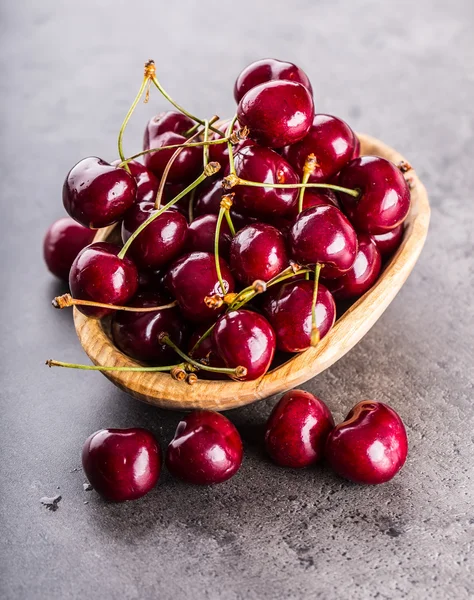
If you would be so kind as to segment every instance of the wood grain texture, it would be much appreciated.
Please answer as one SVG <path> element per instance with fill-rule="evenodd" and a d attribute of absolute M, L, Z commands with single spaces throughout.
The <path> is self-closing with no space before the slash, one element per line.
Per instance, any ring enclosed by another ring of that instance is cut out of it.
<path fill-rule="evenodd" d="M 400 290 L 413 268 L 421 252 L 427 235 L 430 217 L 430 208 L 426 190 L 413 169 L 407 175 L 411 181 L 411 206 L 402 243 L 374 286 L 342 315 L 319 345 L 295 356 L 256 381 L 246 382 L 200 380 L 192 386 L 174 380 L 166 373 L 103 372 L 105 376 L 120 388 L 136 398 L 163 408 L 185 410 L 200 408 L 216 410 L 225 410 L 241 406 L 300 385 L 328 368 L 351 349 L 368 332 Z M 137 366 L 138 364 L 115 348 L 99 321 L 86 317 L 74 308 L 74 320 L 77 333 L 85 351 L 94 364 L 104 366 Z M 405 159 L 398 152 L 376 139 L 360 133 L 361 154 L 382 156 L 396 164 Z M 99 230 L 94 241 L 102 241 L 108 238 L 114 227 Z"/>

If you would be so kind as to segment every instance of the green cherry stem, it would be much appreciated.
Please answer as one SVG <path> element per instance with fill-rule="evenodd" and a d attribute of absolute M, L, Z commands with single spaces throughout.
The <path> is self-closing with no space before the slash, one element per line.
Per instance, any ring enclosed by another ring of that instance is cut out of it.
<path fill-rule="evenodd" d="M 359 197 L 360 191 L 351 189 L 332 184 L 320 183 L 309 183 L 287 184 L 276 184 L 256 182 L 242 179 L 235 175 L 231 174 L 223 179 L 223 185 L 224 189 L 230 189 L 237 185 L 253 187 L 287 189 L 314 188 L 326 188 L 345 193 L 356 198 Z"/>
<path fill-rule="evenodd" d="M 84 370 L 103 371 L 112 371 L 135 372 L 163 372 L 170 371 L 179 365 L 164 366 L 156 367 L 131 367 L 87 365 L 81 364 L 70 363 L 48 359 L 45 364 L 50 367 L 61 367 Z"/>
<path fill-rule="evenodd" d="M 303 168 L 303 174 L 301 182 L 303 184 L 307 184 L 309 178 L 314 171 L 316 166 L 316 157 L 312 152 L 306 159 L 305 164 Z M 301 213 L 303 209 L 304 193 L 305 195 L 306 186 L 300 188 L 298 200 L 298 213 Z"/>
<path fill-rule="evenodd" d="M 219 253 L 219 243 L 220 231 L 223 218 L 226 211 L 225 207 L 221 206 L 218 215 L 216 225 L 214 243 L 214 250 L 215 264 L 217 276 L 221 289 L 221 293 L 224 295 L 226 291 L 223 280 L 220 266 Z"/>
<path fill-rule="evenodd" d="M 196 188 L 194 188 L 190 194 L 190 196 L 188 208 L 188 216 L 189 224 L 193 223 L 194 217 L 194 203 L 196 192 Z"/>
<path fill-rule="evenodd" d="M 227 144 L 229 155 L 229 161 L 230 173 L 236 177 L 236 172 L 235 167 L 233 151 L 233 146 L 230 140 L 230 136 L 232 135 L 234 126 L 237 120 L 237 114 L 235 114 L 228 127 L 225 134 L 225 138 L 228 139 Z"/>
<path fill-rule="evenodd" d="M 316 263 L 314 273 L 314 281 L 312 303 L 312 309 L 311 316 L 312 314 L 311 336 L 310 338 L 311 346 L 315 346 L 319 343 L 320 339 L 320 335 L 319 331 L 317 327 L 316 318 L 316 308 L 318 291 L 319 277 L 321 269 L 321 264 Z"/>
<path fill-rule="evenodd" d="M 209 145 L 205 143 L 208 142 L 209 138 L 209 121 L 205 120 L 203 139 L 204 144 L 206 145 L 203 145 L 203 167 L 205 168 L 207 165 L 209 161 Z"/>
<path fill-rule="evenodd" d="M 226 210 L 225 213 L 225 217 L 230 230 L 232 236 L 235 237 L 236 233 L 236 232 L 229 210 Z"/>
<path fill-rule="evenodd" d="M 137 312 L 143 313 L 148 312 L 155 312 L 175 307 L 178 301 L 174 301 L 165 305 L 152 307 L 141 307 L 121 306 L 74 298 L 69 293 L 53 298 L 52 304 L 54 308 L 61 309 L 67 308 L 73 306 L 87 306 L 120 311 Z"/>

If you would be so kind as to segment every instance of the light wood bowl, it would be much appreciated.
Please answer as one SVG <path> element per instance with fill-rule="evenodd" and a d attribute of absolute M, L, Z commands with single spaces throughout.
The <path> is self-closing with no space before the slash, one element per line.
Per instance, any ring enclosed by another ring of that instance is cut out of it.
<path fill-rule="evenodd" d="M 413 169 L 407 173 L 411 186 L 411 206 L 402 242 L 396 253 L 388 263 L 376 284 L 350 307 L 337 321 L 332 329 L 316 347 L 296 355 L 280 366 L 276 367 L 258 380 L 246 382 L 198 380 L 193 386 L 173 380 L 168 373 L 104 372 L 105 376 L 121 389 L 136 398 L 162 408 L 181 410 L 202 408 L 220 411 L 238 407 L 290 389 L 301 384 L 327 369 L 359 342 L 379 318 L 404 284 L 415 264 L 423 247 L 427 234 L 430 217 L 430 208 L 426 190 Z M 74 319 L 76 330 L 84 350 L 95 365 L 110 366 L 138 366 L 136 362 L 119 351 L 106 334 L 100 321 L 88 318 L 74 308 Z M 403 158 L 398 152 L 374 138 L 360 134 L 361 154 L 366 155 L 378 155 L 398 164 Z M 111 227 L 97 232 L 95 241 L 104 241 L 110 235 Z"/>

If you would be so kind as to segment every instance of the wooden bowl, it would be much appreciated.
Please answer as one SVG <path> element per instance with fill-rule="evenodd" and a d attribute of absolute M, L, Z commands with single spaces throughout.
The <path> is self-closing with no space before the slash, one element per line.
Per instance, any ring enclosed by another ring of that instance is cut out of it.
<path fill-rule="evenodd" d="M 430 208 L 426 190 L 413 169 L 408 174 L 411 186 L 411 205 L 402 242 L 396 253 L 389 262 L 375 285 L 339 318 L 332 329 L 318 345 L 294 356 L 284 364 L 275 368 L 258 380 L 246 382 L 198 380 L 193 386 L 173 380 L 168 373 L 104 372 L 105 376 L 120 388 L 136 398 L 162 408 L 182 410 L 201 408 L 216 410 L 225 410 L 241 406 L 290 389 L 303 383 L 329 367 L 350 350 L 370 329 L 395 297 L 412 270 L 420 254 L 426 238 L 430 217 Z M 100 321 L 88 318 L 74 308 L 74 319 L 76 330 L 84 350 L 95 365 L 110 366 L 138 366 L 136 362 L 119 351 L 106 334 Z M 362 155 L 378 155 L 398 164 L 403 158 L 399 153 L 376 139 L 365 135 L 359 135 Z M 97 232 L 95 241 L 104 241 L 111 234 L 111 228 L 106 228 Z"/>

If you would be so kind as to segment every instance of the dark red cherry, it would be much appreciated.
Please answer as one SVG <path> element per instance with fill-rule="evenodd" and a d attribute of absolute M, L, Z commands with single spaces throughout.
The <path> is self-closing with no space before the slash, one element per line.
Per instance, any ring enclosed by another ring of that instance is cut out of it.
<path fill-rule="evenodd" d="M 178 308 L 175 307 L 154 312 L 139 312 L 117 311 L 112 319 L 112 335 L 115 345 L 124 353 L 136 360 L 157 365 L 172 365 L 180 360 L 173 350 L 165 344 L 159 342 L 159 335 L 166 332 L 170 338 L 178 347 L 182 347 L 187 335 L 186 326 Z M 141 292 L 134 297 L 129 306 L 144 307 L 163 306 L 171 301 L 161 293 L 151 292 Z"/>
<path fill-rule="evenodd" d="M 309 182 L 315 183 L 327 181 L 339 171 L 353 156 L 356 146 L 357 138 L 352 129 L 342 120 L 334 116 L 323 114 L 316 114 L 314 118 L 312 125 L 307 134 L 301 141 L 285 148 L 282 153 L 283 157 L 292 165 L 298 175 L 302 176 L 306 160 L 309 154 L 314 154 L 316 158 L 316 167 L 313 173 L 309 178 Z"/>
<path fill-rule="evenodd" d="M 187 247 L 189 251 L 196 251 L 214 253 L 215 234 L 217 222 L 217 216 L 213 214 L 209 214 L 198 217 L 189 225 Z M 219 253 L 228 258 L 232 236 L 227 222 L 224 217 L 221 223 L 219 241 Z"/>
<path fill-rule="evenodd" d="M 177 210 L 167 210 L 150 223 L 138 236 L 131 245 L 128 252 L 139 268 L 158 269 L 169 264 L 180 255 L 186 244 L 188 229 L 186 218 Z M 127 212 L 122 223 L 122 239 L 124 244 L 136 229 L 153 214 L 157 212 L 153 202 L 142 202 L 136 204 Z"/>
<path fill-rule="evenodd" d="M 139 162 L 135 160 L 133 160 L 128 163 L 131 173 L 135 180 L 137 186 L 136 199 L 137 202 L 153 202 L 155 201 L 159 185 L 159 181 L 152 172 Z M 114 160 L 111 164 L 117 166 L 122 162 L 119 160 Z"/>
<path fill-rule="evenodd" d="M 138 274 L 134 263 L 126 256 L 121 260 L 117 255 L 120 251 L 120 247 L 110 243 L 102 242 L 97 242 L 86 247 L 78 254 L 71 267 L 69 277 L 69 285 L 73 298 L 93 301 L 97 302 L 122 306 L 127 304 L 134 295 L 138 287 Z M 78 310 L 89 317 L 101 318 L 113 312 L 109 309 L 83 306 L 77 306 Z"/>
<path fill-rule="evenodd" d="M 358 231 L 374 234 L 384 233 L 400 225 L 408 214 L 410 206 L 410 193 L 408 185 L 399 169 L 390 162 L 383 158 L 374 156 L 363 156 L 349 162 L 339 173 L 337 182 L 340 186 L 359 190 L 361 195 L 357 198 L 340 192 L 339 196 L 345 212 Z"/>
<path fill-rule="evenodd" d="M 163 289 L 163 280 L 166 273 L 164 270 L 145 270 L 147 269 L 139 271 L 139 284 L 138 282 L 140 292 L 158 292 Z"/>
<path fill-rule="evenodd" d="M 342 212 L 332 205 L 321 205 L 307 209 L 298 216 L 290 230 L 289 235 L 290 252 L 295 260 L 302 264 L 310 264 L 319 263 L 336 267 L 342 271 L 347 271 L 354 263 L 357 251 L 357 235 L 349 221 Z"/>
<path fill-rule="evenodd" d="M 54 222 L 47 231 L 43 243 L 43 254 L 45 262 L 50 272 L 58 278 L 68 281 L 69 273 L 72 264 L 78 253 L 86 246 L 91 243 L 95 235 L 95 232 L 85 227 L 68 217 L 64 217 Z"/>
<path fill-rule="evenodd" d="M 326 285 L 333 295 L 336 300 L 345 299 L 356 298 L 362 295 L 371 288 L 376 281 L 380 273 L 381 267 L 381 255 L 375 243 L 369 235 L 365 234 L 358 234 L 358 249 L 355 261 L 351 268 L 344 273 L 339 274 L 339 277 L 332 279 L 327 279 L 326 274 L 327 269 L 331 270 L 331 275 L 335 275 L 334 271 L 330 267 L 322 269 L 322 273 Z"/>
<path fill-rule="evenodd" d="M 262 183 L 281 184 L 295 184 L 299 182 L 297 175 L 289 164 L 278 154 L 270 149 L 249 143 L 242 147 L 235 155 L 235 166 L 237 175 L 243 179 Z M 265 187 L 254 187 L 237 185 L 231 189 L 234 194 L 234 209 L 238 212 L 252 216 L 267 218 L 273 216 L 283 216 L 293 210 L 297 204 L 298 190 L 290 188 L 284 189 Z"/>
<path fill-rule="evenodd" d="M 198 326 L 191 336 L 188 345 L 189 355 L 196 360 L 204 362 L 212 367 L 225 368 L 226 364 L 219 355 L 215 346 L 213 336 L 209 335 L 203 340 L 195 350 L 193 350 L 196 343 L 209 328 L 209 324 L 203 324 Z M 228 375 L 221 373 L 221 374 L 203 370 L 199 372 L 199 379 L 218 380 L 228 380 Z"/>
<path fill-rule="evenodd" d="M 234 279 L 226 262 L 220 258 L 220 266 L 225 290 L 221 290 L 216 271 L 214 254 L 205 252 L 193 252 L 184 255 L 173 264 L 166 275 L 166 284 L 170 292 L 176 299 L 185 318 L 195 323 L 206 322 L 212 322 L 224 310 L 225 305 L 218 309 L 207 307 L 204 301 L 205 297 L 234 291 Z"/>
<path fill-rule="evenodd" d="M 371 236 L 380 252 L 383 260 L 391 256 L 399 246 L 403 237 L 404 229 L 403 223 L 402 224 L 397 227 L 387 232 L 380 234 L 374 234 Z"/>
<path fill-rule="evenodd" d="M 186 415 L 179 423 L 174 436 L 168 447 L 166 455 L 166 466 L 172 475 L 189 483 L 200 485 L 205 485 L 221 483 L 231 478 L 239 470 L 243 456 L 243 447 L 239 433 L 232 423 L 223 415 L 212 411 L 199 410 Z"/>
<path fill-rule="evenodd" d="M 317 188 L 306 188 L 303 198 L 303 205 L 302 210 L 305 210 L 314 206 L 328 205 L 332 205 L 339 209 L 340 209 L 340 205 L 337 196 L 331 189 Z M 295 219 L 298 215 L 298 205 L 296 205 L 288 216 L 288 218 Z"/>
<path fill-rule="evenodd" d="M 264 223 L 257 223 L 247 226 L 239 231 L 232 240 L 230 251 L 230 266 L 234 276 L 245 285 L 249 285 L 257 279 L 268 281 L 289 265 L 283 234 L 274 227 Z"/>
<path fill-rule="evenodd" d="M 325 457 L 332 469 L 341 476 L 357 483 L 376 484 L 387 482 L 395 476 L 405 463 L 408 450 L 408 442 L 405 428 L 401 419 L 395 411 L 383 403 L 368 400 L 359 403 L 351 410 L 344 421 L 335 427 L 328 437 L 325 448 Z"/>
<path fill-rule="evenodd" d="M 222 198 L 223 191 L 222 186 L 222 179 L 208 179 L 197 189 L 194 200 L 194 208 L 193 212 L 195 217 L 201 216 L 205 214 L 218 214 L 220 209 L 220 205 Z"/>
<path fill-rule="evenodd" d="M 321 460 L 328 435 L 334 427 L 334 422 L 331 412 L 324 402 L 308 392 L 301 390 L 293 390 L 286 393 L 275 406 L 266 425 L 265 442 L 267 452 L 275 463 L 283 467 L 302 468 L 316 463 Z"/>
<path fill-rule="evenodd" d="M 249 90 L 258 85 L 269 81 L 286 80 L 300 83 L 308 89 L 312 95 L 313 90 L 308 77 L 301 68 L 290 62 L 282 61 L 275 59 L 269 58 L 259 60 L 252 63 L 242 70 L 237 79 L 234 86 L 234 98 L 238 104 L 241 99 Z"/>
<path fill-rule="evenodd" d="M 173 111 L 169 111 L 160 114 L 150 120 L 147 125 L 144 136 L 143 149 L 147 150 L 153 148 L 186 143 L 185 132 L 195 125 L 194 121 L 181 113 Z M 183 150 L 175 160 L 168 174 L 167 181 L 174 183 L 189 182 L 196 178 L 202 170 L 202 147 L 190 147 Z M 170 149 L 151 153 L 144 154 L 144 165 L 160 179 L 168 162 L 176 150 Z"/>
<path fill-rule="evenodd" d="M 243 214 L 232 209 L 231 208 L 230 214 L 234 227 L 237 232 L 249 225 L 258 223 L 261 221 L 257 217 L 253 217 L 246 214 Z"/>
<path fill-rule="evenodd" d="M 302 84 L 290 81 L 270 81 L 251 88 L 241 99 L 237 108 L 238 119 L 241 126 L 246 126 L 250 129 L 249 137 L 261 145 L 273 148 L 278 148 L 295 143 L 305 137 L 309 130 L 314 116 L 314 106 L 312 96 L 308 89 Z"/>
<path fill-rule="evenodd" d="M 275 350 L 275 333 L 266 319 L 257 313 L 243 309 L 227 312 L 219 318 L 213 331 L 214 344 L 219 354 L 229 368 L 235 368 L 241 366 L 247 368 L 247 373 L 243 380 L 254 380 L 265 374 L 271 365 Z"/>
<path fill-rule="evenodd" d="M 311 346 L 312 315 L 312 302 L 314 282 L 310 280 L 298 279 L 269 289 L 265 295 L 262 307 L 267 318 L 275 331 L 277 349 L 284 352 L 302 352 Z M 335 322 L 336 308 L 332 295 L 324 285 L 319 281 L 316 305 L 316 325 L 319 331 L 320 339 L 324 338 Z"/>
<path fill-rule="evenodd" d="M 103 429 L 96 432 L 87 439 L 82 450 L 82 461 L 84 472 L 93 488 L 106 500 L 114 502 L 120 502 L 137 499 L 148 493 L 157 483 L 161 469 L 161 453 L 160 448 L 153 434 L 146 429 L 138 428 L 128 429 Z"/>
<path fill-rule="evenodd" d="M 82 160 L 73 167 L 66 177 L 63 187 L 63 203 L 66 210 L 71 217 L 84 226 L 94 229 L 105 227 L 119 221 L 136 200 L 136 184 L 134 178 L 127 171 L 115 167 L 97 157 L 89 157 Z"/>

